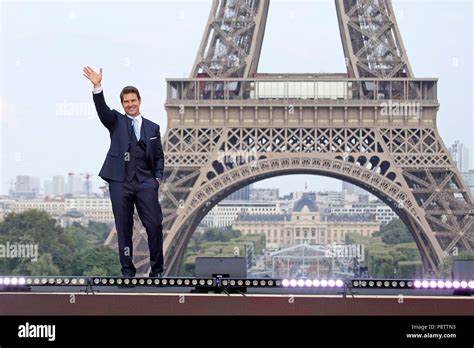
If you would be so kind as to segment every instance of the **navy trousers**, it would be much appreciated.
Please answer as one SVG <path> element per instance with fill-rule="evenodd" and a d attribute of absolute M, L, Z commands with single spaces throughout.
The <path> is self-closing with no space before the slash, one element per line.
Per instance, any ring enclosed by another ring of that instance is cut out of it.
<path fill-rule="evenodd" d="M 130 277 L 135 276 L 136 269 L 133 263 L 133 243 L 132 239 L 133 231 L 133 222 L 134 206 L 136 206 L 139 217 L 146 230 L 150 255 L 150 264 L 152 273 L 161 273 L 163 270 L 163 234 L 162 221 L 163 219 L 161 207 L 158 200 L 158 181 L 154 178 L 150 178 L 140 183 L 135 175 L 131 182 L 125 181 L 121 182 L 115 181 L 109 181 L 109 188 L 117 233 L 119 250 L 119 257 L 121 265 L 121 271 L 124 276 Z"/>

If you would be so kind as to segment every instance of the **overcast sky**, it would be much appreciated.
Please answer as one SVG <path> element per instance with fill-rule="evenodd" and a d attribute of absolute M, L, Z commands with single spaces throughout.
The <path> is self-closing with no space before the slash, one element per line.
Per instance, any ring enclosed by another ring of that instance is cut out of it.
<path fill-rule="evenodd" d="M 142 95 L 142 115 L 161 125 L 163 134 L 166 127 L 165 100 L 165 78 L 188 77 L 203 33 L 211 5 L 211 1 L 83 1 L 77 2 L 47 1 L 5 1 L 0 4 L 1 18 L 0 95 L 1 131 L 0 193 L 5 194 L 16 175 L 34 175 L 45 179 L 70 172 L 94 174 L 94 190 L 103 182 L 97 176 L 109 145 L 108 131 L 98 121 L 91 99 L 91 83 L 82 76 L 82 66 L 87 65 L 104 69 L 103 85 L 108 105 L 121 111 L 118 95 L 122 87 L 130 84 L 138 87 Z M 441 106 L 438 115 L 438 127 L 447 146 L 458 139 L 471 149 L 471 167 L 474 167 L 473 78 L 473 5 L 471 1 L 394 1 L 394 6 L 403 39 L 416 77 L 439 78 L 438 95 Z M 334 1 L 278 1 L 272 0 L 258 72 L 268 73 L 345 72 Z M 279 187 L 281 194 L 303 189 L 306 181 L 310 190 L 340 189 L 341 181 L 315 176 L 292 176 L 258 182 L 255 187 Z"/>

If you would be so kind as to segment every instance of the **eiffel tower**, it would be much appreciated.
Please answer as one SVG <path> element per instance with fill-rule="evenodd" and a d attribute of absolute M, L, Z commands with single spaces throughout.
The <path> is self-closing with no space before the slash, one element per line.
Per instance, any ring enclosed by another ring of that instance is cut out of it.
<path fill-rule="evenodd" d="M 472 251 L 474 244 L 474 207 L 472 195 L 463 181 L 438 132 L 436 125 L 439 103 L 437 99 L 437 79 L 414 78 L 390 0 L 335 0 L 338 21 L 348 72 L 340 74 L 258 74 L 257 70 L 269 7 L 269 0 L 214 0 L 190 78 L 182 79 L 167 79 L 167 99 L 165 105 L 167 111 L 168 127 L 163 139 L 165 154 L 165 181 L 160 190 L 160 200 L 164 215 L 164 242 L 166 275 L 178 275 L 183 256 L 192 233 L 209 210 L 229 194 L 256 181 L 287 174 L 318 174 L 350 182 L 375 195 L 392 208 L 409 229 L 419 249 L 425 272 L 438 272 L 446 256 L 462 250 Z M 144 229 L 135 213 L 134 254 L 138 271 L 145 274 L 148 270 L 148 248 Z M 106 243 L 116 248 L 116 232 L 112 231 Z"/>

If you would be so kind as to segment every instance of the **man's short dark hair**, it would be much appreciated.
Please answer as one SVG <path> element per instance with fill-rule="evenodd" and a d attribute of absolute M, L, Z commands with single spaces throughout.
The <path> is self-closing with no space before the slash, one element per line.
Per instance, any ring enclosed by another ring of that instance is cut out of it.
<path fill-rule="evenodd" d="M 139 101 L 141 101 L 141 97 L 139 92 L 137 88 L 133 86 L 127 86 L 123 88 L 120 94 L 120 98 L 122 103 L 123 101 L 123 97 L 125 94 L 129 94 L 133 93 L 136 94 L 137 97 Z"/>

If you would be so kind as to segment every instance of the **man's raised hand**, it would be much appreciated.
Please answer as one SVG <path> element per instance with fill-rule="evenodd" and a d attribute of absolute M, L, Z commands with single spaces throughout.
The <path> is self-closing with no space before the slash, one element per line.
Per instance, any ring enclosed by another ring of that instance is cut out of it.
<path fill-rule="evenodd" d="M 83 76 L 84 76 L 92 82 L 94 86 L 94 88 L 100 87 L 101 86 L 102 74 L 102 68 L 100 68 L 100 73 L 95 72 L 91 67 L 87 66 L 88 67 L 84 67 L 83 72 L 84 73 Z"/>

